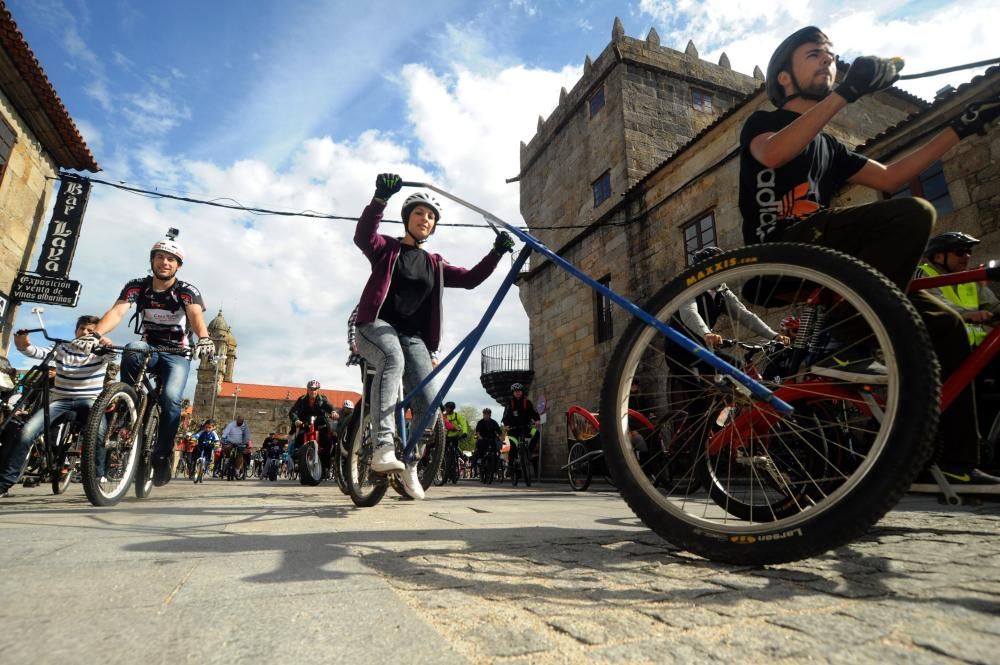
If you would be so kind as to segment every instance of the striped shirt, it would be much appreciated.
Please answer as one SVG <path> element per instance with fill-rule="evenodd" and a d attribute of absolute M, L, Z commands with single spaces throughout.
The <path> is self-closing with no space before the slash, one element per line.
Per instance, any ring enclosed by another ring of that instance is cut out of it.
<path fill-rule="evenodd" d="M 51 399 L 62 399 L 84 397 L 95 399 L 103 389 L 107 364 L 115 356 L 111 354 L 86 354 L 78 351 L 68 344 L 58 344 L 52 359 L 56 370 L 55 384 L 50 393 Z M 23 355 L 37 359 L 44 359 L 52 347 L 36 347 L 29 344 Z"/>

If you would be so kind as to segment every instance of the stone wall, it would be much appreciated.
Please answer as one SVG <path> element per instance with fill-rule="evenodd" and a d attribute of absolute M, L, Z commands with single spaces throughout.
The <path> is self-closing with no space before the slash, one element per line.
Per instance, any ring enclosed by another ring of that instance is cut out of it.
<path fill-rule="evenodd" d="M 56 164 L 43 150 L 34 136 L 10 104 L 8 99 L 0 92 L 0 115 L 15 132 L 17 139 L 0 183 L 0 290 L 9 296 L 18 272 L 35 267 L 30 263 L 37 242 L 45 230 L 45 216 L 54 188 L 54 181 L 47 179 L 55 176 L 58 171 Z M 3 332 L 0 338 L 0 350 L 6 354 L 10 340 L 10 332 L 15 313 L 13 307 L 8 307 L 4 317 L 0 318 L 0 328 Z"/>
<path fill-rule="evenodd" d="M 256 448 L 272 431 L 283 435 L 287 433 L 289 424 L 288 414 L 299 394 L 294 394 L 292 398 L 287 400 L 271 400 L 251 398 L 241 398 L 235 401 L 235 413 L 243 415 L 250 428 L 251 438 Z M 230 396 L 217 396 L 215 406 L 215 418 L 220 435 L 224 427 L 233 420 L 234 408 L 234 398 Z M 211 414 L 211 404 L 210 399 L 207 404 L 195 405 L 192 423 L 199 423 Z"/>

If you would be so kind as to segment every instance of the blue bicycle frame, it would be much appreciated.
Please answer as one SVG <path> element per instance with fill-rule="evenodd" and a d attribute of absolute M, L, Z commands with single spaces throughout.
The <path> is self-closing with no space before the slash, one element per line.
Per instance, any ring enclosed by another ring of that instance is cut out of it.
<path fill-rule="evenodd" d="M 497 226 L 501 227 L 525 243 L 499 289 L 479 322 L 469 333 L 434 369 L 423 381 L 398 404 L 395 412 L 397 431 L 406 444 L 404 451 L 404 462 L 413 463 L 417 443 L 436 416 L 436 412 L 516 279 L 531 252 L 535 251 L 624 309 L 633 316 L 653 327 L 671 341 L 725 375 L 731 377 L 756 399 L 769 404 L 779 413 L 788 414 L 793 412 L 793 407 L 775 396 L 770 390 L 693 340 L 646 312 L 641 308 L 579 270 L 528 233 L 498 218 L 492 214 L 428 183 L 404 182 L 404 186 L 426 188 L 482 215 L 493 230 L 498 233 Z M 426 412 L 411 432 L 408 433 L 404 415 L 407 407 L 421 390 L 457 357 L 458 361 L 451 369 Z"/>

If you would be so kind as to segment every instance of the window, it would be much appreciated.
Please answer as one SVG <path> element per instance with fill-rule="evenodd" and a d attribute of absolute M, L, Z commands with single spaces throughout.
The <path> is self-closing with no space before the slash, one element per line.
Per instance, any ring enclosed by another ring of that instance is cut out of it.
<path fill-rule="evenodd" d="M 685 254 L 687 265 L 692 265 L 691 255 L 696 251 L 705 247 L 716 245 L 716 235 L 714 213 L 710 211 L 685 224 L 682 228 L 684 240 Z"/>
<path fill-rule="evenodd" d="M 953 211 L 953 206 L 944 176 L 941 162 L 937 161 L 904 187 L 887 198 L 895 198 L 917 196 L 924 198 L 936 208 L 938 215 L 943 215 Z"/>
<path fill-rule="evenodd" d="M 604 85 L 602 84 L 591 95 L 589 99 L 589 109 L 590 117 L 592 117 L 604 107 L 605 103 Z"/>
<path fill-rule="evenodd" d="M 611 305 L 612 304 L 610 299 L 597 291 L 594 291 L 595 319 L 595 342 L 599 344 L 613 338 L 613 323 Z M 596 280 L 603 286 L 610 288 L 610 274 Z"/>
<path fill-rule="evenodd" d="M 610 171 L 607 171 L 592 183 L 592 187 L 594 199 L 594 207 L 597 207 L 611 196 Z"/>
<path fill-rule="evenodd" d="M 707 113 L 713 113 L 713 98 L 711 94 L 706 92 L 695 89 L 692 89 L 692 105 L 695 110 Z"/>
<path fill-rule="evenodd" d="M 13 148 L 16 142 L 16 135 L 13 129 L 8 125 L 6 121 L 0 118 L 0 179 L 2 179 Z"/>

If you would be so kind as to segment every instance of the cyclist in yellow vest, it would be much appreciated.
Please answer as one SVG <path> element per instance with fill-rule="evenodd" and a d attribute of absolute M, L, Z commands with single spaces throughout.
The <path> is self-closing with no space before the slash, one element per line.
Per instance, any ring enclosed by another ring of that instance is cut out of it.
<path fill-rule="evenodd" d="M 930 290 L 961 315 L 966 324 L 970 345 L 974 347 L 979 345 L 989 333 L 993 326 L 1000 323 L 1000 301 L 990 289 L 982 284 L 976 282 L 963 284 L 944 286 Z M 979 239 L 965 233 L 952 231 L 940 234 L 930 239 L 925 251 L 926 260 L 919 265 L 917 277 L 936 276 L 967 270 L 973 247 L 980 243 Z"/>

